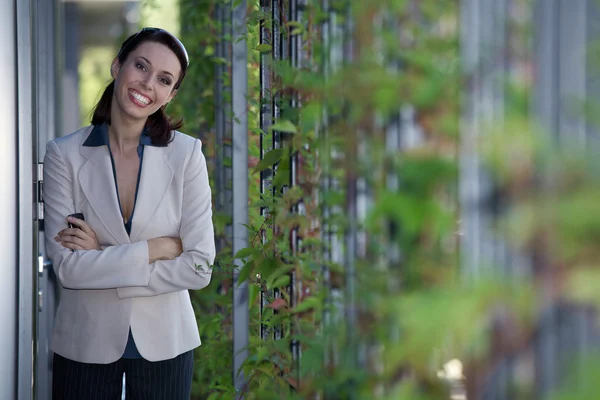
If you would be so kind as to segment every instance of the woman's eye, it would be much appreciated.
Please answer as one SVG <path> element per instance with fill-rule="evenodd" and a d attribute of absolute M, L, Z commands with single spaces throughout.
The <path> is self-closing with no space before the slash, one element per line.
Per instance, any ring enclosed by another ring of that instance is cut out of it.
<path fill-rule="evenodd" d="M 136 68 L 143 70 L 145 70 L 146 69 L 144 65 L 140 63 L 137 63 L 136 66 Z"/>
<path fill-rule="evenodd" d="M 165 78 L 161 78 L 160 80 L 163 84 L 168 85 L 170 85 L 170 80 L 169 80 Z"/>

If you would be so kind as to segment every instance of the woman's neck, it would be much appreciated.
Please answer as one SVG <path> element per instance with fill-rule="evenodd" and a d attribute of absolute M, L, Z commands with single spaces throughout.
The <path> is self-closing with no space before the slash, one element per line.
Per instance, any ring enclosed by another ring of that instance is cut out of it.
<path fill-rule="evenodd" d="M 145 121 L 129 121 L 124 118 L 117 112 L 111 112 L 111 123 L 108 130 L 108 134 L 111 147 L 113 151 L 121 154 L 128 153 L 134 149 L 137 149 L 145 123 Z"/>

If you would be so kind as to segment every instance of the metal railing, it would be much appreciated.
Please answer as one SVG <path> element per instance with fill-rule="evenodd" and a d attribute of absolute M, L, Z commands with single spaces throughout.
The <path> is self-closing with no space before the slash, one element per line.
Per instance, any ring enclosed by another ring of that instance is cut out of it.
<path fill-rule="evenodd" d="M 565 96 L 585 97 L 590 79 L 586 56 L 573 50 L 585 47 L 594 31 L 590 27 L 592 5 L 588 0 L 572 4 L 566 0 L 536 1 L 533 8 L 530 3 L 514 0 L 462 0 L 460 5 L 461 59 L 466 78 L 461 116 L 460 172 L 461 244 L 461 263 L 464 277 L 470 281 L 490 272 L 508 279 L 520 279 L 531 277 L 534 265 L 530 256 L 511 249 L 495 230 L 505 204 L 483 164 L 475 145 L 489 126 L 504 124 L 506 89 L 503 79 L 533 65 L 535 75 L 532 110 L 559 143 L 576 142 L 584 146 L 590 139 L 590 128 L 582 122 L 567 115 L 567 110 L 560 100 Z M 226 72 L 224 67 L 217 67 L 217 103 L 231 96 L 231 112 L 239 122 L 233 122 L 225 105 L 216 115 L 218 156 L 216 162 L 218 207 L 233 214 L 233 224 L 229 232 L 233 240 L 233 253 L 248 245 L 243 222 L 247 216 L 247 125 L 245 99 L 247 91 L 245 41 L 235 41 L 244 31 L 246 2 L 242 2 L 232 13 L 223 6 L 217 12 L 232 39 L 231 54 L 226 45 L 217 49 L 217 55 L 231 60 L 231 87 L 227 87 L 220 78 Z M 260 147 L 261 159 L 269 150 L 286 147 L 287 134 L 271 130 L 272 124 L 289 108 L 302 107 L 301 98 L 278 91 L 271 60 L 290 62 L 293 67 L 300 68 L 305 57 L 299 36 L 289 37 L 284 30 L 285 22 L 303 19 L 304 0 L 262 0 L 259 8 L 267 16 L 260 25 L 260 43 L 271 45 L 271 52 L 263 54 L 260 61 Z M 331 287 L 330 274 L 325 265 L 322 272 L 323 285 L 328 286 L 328 302 L 344 310 L 349 331 L 355 331 L 357 316 L 354 267 L 357 259 L 365 256 L 366 240 L 359 224 L 370 204 L 368 183 L 350 174 L 345 182 L 335 180 L 325 168 L 319 191 L 323 194 L 344 185 L 346 189 L 345 213 L 351 222 L 343 236 L 326 222 L 331 210 L 323 205 L 321 232 L 327 261 L 342 264 L 345 268 L 343 288 Z M 563 374 L 564 348 L 583 351 L 592 343 L 589 312 L 552 305 L 540 319 L 534 343 L 526 350 L 535 352 L 535 371 L 536 398 L 545 399 Z M 322 41 L 328 52 L 320 67 L 325 76 L 352 59 L 352 20 L 346 15 L 341 24 L 339 10 L 330 9 L 329 0 L 321 0 L 321 8 L 329 14 L 321 23 Z M 388 152 L 399 152 L 421 141 L 412 106 L 404 106 L 388 121 L 383 121 Z M 500 361 L 487 378 L 480 393 L 482 399 L 510 400 L 516 369 L 524 364 L 524 355 L 514 354 Z M 248 342 L 247 287 L 234 284 L 234 375 L 247 357 L 243 349 Z M 522 46 L 526 56 L 513 54 L 512 22 L 523 12 L 531 12 L 535 26 L 533 47 Z M 260 173 L 260 194 L 285 191 L 287 187 L 273 187 L 276 165 Z M 316 130 L 320 138 L 327 138 L 329 121 L 334 117 L 325 106 L 321 123 Z M 292 153 L 290 163 L 290 185 L 296 185 L 300 166 L 298 156 Z M 385 256 L 389 264 L 400 265 L 402 257 L 401 249 L 390 247 Z M 264 338 L 283 338 L 282 327 L 268 328 L 262 325 L 260 335 Z M 290 238 L 293 255 L 302 248 L 302 239 L 296 229 Z M 400 179 L 391 169 L 387 174 L 388 189 L 399 189 Z M 293 302 L 300 284 L 292 273 L 288 295 Z M 291 351 L 296 362 L 300 362 L 301 350 L 298 342 L 292 342 Z M 390 222 L 387 230 L 391 239 L 402 228 Z M 236 375 L 236 389 L 241 392 L 245 386 L 244 375 Z M 325 307 L 324 324 L 331 323 L 330 307 Z M 269 296 L 261 296 L 261 310 L 266 310 Z M 356 346 L 355 362 L 361 363 L 360 346 Z M 360 157 L 360 140 L 356 140 L 355 157 Z M 292 211 L 301 214 L 303 204 L 296 204 Z M 266 218 L 270 210 L 263 206 L 260 213 Z M 227 165 L 224 159 L 231 159 L 231 170 Z M 389 68 L 402 68 L 398 62 Z M 280 296 L 275 289 L 273 298 Z M 336 359 L 324 360 L 335 364 Z"/>

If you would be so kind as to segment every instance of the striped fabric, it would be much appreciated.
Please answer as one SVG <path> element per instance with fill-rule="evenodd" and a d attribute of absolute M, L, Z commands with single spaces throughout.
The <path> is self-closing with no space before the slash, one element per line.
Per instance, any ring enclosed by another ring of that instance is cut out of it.
<path fill-rule="evenodd" d="M 191 387 L 193 371 L 193 350 L 180 355 L 173 359 L 156 362 L 151 362 L 144 359 L 122 359 L 110 364 L 91 364 L 76 362 L 65 358 L 57 354 L 54 355 L 53 378 L 53 400 L 114 400 L 121 399 L 122 393 L 122 378 L 125 373 L 125 399 L 130 400 L 189 400 L 191 395 Z"/>

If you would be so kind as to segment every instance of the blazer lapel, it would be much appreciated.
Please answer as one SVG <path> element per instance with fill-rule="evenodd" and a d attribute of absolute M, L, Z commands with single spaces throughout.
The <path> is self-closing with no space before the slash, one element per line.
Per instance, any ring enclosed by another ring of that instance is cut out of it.
<path fill-rule="evenodd" d="M 144 151 L 142 169 L 132 224 L 131 235 L 131 242 L 136 242 L 148 224 L 150 224 L 171 183 L 173 176 L 173 170 L 171 166 L 165 159 L 166 147 L 161 147 L 145 146 Z"/>
<path fill-rule="evenodd" d="M 79 184 L 91 207 L 106 229 L 116 241 L 121 244 L 131 243 L 124 226 L 118 202 L 110 158 L 107 148 L 103 146 L 100 147 L 81 147 L 81 154 L 88 159 L 81 168 L 78 174 Z"/>

